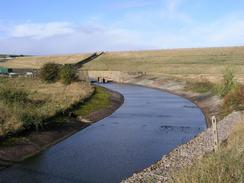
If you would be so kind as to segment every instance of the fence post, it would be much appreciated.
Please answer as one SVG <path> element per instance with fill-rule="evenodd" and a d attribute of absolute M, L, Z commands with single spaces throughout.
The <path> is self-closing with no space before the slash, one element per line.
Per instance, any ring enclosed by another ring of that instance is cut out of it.
<path fill-rule="evenodd" d="M 212 125 L 213 139 L 214 145 L 213 143 L 214 147 L 214 150 L 215 152 L 218 151 L 218 145 L 219 147 L 218 138 L 217 124 L 217 120 L 215 116 L 213 116 L 212 119 Z"/>

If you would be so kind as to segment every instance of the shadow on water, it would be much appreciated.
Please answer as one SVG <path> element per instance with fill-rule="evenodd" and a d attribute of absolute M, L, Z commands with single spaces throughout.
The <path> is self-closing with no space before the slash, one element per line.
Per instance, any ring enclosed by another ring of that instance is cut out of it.
<path fill-rule="evenodd" d="M 59 183 L 68 182 L 107 183 L 118 182 L 147 167 L 159 160 L 164 155 L 168 153 L 177 146 L 190 140 L 206 128 L 205 118 L 201 111 L 192 102 L 180 97 L 153 89 L 130 85 L 108 84 L 104 86 L 124 94 L 125 100 L 124 104 L 112 115 L 82 130 L 69 138 L 50 148 L 40 154 L 25 161 L 18 165 L 12 167 L 0 172 L 0 182 L 19 182 L 30 183 L 34 182 L 43 183 L 52 182 Z"/>

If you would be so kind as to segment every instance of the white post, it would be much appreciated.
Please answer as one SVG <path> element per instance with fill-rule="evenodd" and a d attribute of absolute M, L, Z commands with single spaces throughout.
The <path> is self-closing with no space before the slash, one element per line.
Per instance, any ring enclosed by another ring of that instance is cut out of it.
<path fill-rule="evenodd" d="M 213 116 L 212 119 L 212 125 L 213 139 L 214 150 L 215 152 L 218 151 L 218 144 L 219 146 L 218 141 L 218 136 L 217 125 L 217 121 L 215 116 Z"/>

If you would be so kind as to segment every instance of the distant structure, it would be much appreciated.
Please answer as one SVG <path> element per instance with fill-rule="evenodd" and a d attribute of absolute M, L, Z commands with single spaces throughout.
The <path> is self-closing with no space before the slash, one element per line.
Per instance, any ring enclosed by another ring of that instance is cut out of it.
<path fill-rule="evenodd" d="M 93 54 L 87 58 L 83 60 L 82 60 L 75 64 L 75 67 L 79 69 L 80 68 L 85 64 L 91 61 L 104 54 L 104 52 L 97 53 L 97 52 Z"/>
<path fill-rule="evenodd" d="M 12 73 L 12 69 L 7 68 L 3 67 L 0 67 L 0 74 L 3 75 L 8 75 L 11 71 Z"/>

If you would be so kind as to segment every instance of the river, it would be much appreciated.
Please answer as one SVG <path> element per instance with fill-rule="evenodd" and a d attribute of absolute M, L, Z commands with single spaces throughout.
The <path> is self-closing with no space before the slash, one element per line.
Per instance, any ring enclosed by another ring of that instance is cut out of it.
<path fill-rule="evenodd" d="M 35 182 L 42 183 L 71 183 L 75 182 L 86 183 L 116 183 L 147 167 L 161 159 L 162 156 L 168 153 L 179 145 L 185 143 L 204 130 L 206 127 L 205 117 L 199 108 L 191 102 L 181 97 L 169 93 L 154 89 L 139 86 L 114 84 L 103 85 L 124 95 L 125 101 L 123 105 L 114 113 L 110 116 L 84 129 L 63 141 L 35 156 L 26 160 L 20 164 L 11 167 L 0 172 L 0 182 L 12 183 L 31 183 Z"/>

